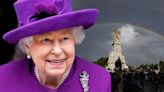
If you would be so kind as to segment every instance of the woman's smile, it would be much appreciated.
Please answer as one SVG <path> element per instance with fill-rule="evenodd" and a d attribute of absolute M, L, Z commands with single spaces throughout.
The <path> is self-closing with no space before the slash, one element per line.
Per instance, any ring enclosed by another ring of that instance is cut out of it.
<path fill-rule="evenodd" d="M 66 58 L 62 59 L 55 59 L 47 60 L 45 61 L 49 63 L 47 64 L 49 64 L 55 68 L 61 68 L 64 64 L 65 62 L 66 64 Z"/>

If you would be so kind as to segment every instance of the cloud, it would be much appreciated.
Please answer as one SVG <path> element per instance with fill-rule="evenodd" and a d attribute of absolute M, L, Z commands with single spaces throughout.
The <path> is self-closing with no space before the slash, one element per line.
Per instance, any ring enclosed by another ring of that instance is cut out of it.
<path fill-rule="evenodd" d="M 164 55 L 164 51 L 163 46 L 164 46 L 163 42 L 162 44 L 163 40 L 159 39 L 159 37 L 148 30 L 145 29 L 140 27 L 131 25 L 130 24 L 126 24 L 119 27 L 120 36 L 120 40 L 122 44 L 122 47 L 123 55 L 125 55 L 127 63 L 131 65 L 138 65 L 142 63 L 144 64 L 147 63 L 157 63 L 158 61 L 163 59 L 162 56 Z"/>
<path fill-rule="evenodd" d="M 120 34 L 120 39 L 122 44 L 127 45 L 134 45 L 137 39 L 137 36 L 139 36 L 139 33 L 135 31 L 135 29 L 132 25 L 128 24 L 124 25 L 123 26 L 119 28 Z"/>

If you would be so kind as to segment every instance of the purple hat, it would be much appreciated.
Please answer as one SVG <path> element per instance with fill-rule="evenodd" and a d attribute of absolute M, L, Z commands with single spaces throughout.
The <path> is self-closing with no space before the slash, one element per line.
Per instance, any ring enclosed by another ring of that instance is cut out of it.
<path fill-rule="evenodd" d="M 98 15 L 98 10 L 96 9 L 86 9 L 74 11 L 72 11 L 71 2 L 71 0 L 17 0 L 14 4 L 15 9 L 16 11 L 18 22 L 18 28 L 15 29 L 10 31 L 3 35 L 3 39 L 12 44 L 14 44 L 18 42 L 21 38 L 33 35 L 60 29 L 72 27 L 82 25 L 85 30 L 94 24 L 96 20 L 96 16 Z"/>

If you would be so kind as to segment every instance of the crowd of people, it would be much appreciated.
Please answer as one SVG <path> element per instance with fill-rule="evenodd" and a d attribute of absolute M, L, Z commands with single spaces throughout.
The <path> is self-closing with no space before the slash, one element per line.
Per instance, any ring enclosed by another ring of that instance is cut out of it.
<path fill-rule="evenodd" d="M 112 92 L 164 92 L 164 73 L 159 72 L 155 71 L 146 70 L 140 71 L 131 72 L 125 71 L 116 70 L 114 73 L 111 73 L 112 77 Z"/>

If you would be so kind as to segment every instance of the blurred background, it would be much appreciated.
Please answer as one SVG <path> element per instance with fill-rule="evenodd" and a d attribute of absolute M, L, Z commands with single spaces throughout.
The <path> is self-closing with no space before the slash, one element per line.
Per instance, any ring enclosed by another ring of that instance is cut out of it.
<path fill-rule="evenodd" d="M 119 28 L 123 28 L 120 32 L 120 38 L 121 40 L 123 53 L 126 58 L 126 62 L 130 65 L 137 66 L 141 64 L 150 64 L 159 63 L 160 60 L 164 60 L 164 25 L 164 1 L 162 0 L 87 0 L 89 1 L 81 0 L 73 0 L 74 9 L 76 10 L 80 9 L 89 8 L 95 8 L 99 9 L 100 14 L 99 14 L 96 25 L 86 31 L 86 38 L 83 44 L 77 46 L 77 52 L 80 56 L 88 59 L 91 61 L 95 61 L 102 57 L 108 57 L 110 52 L 111 52 L 111 45 L 113 38 L 113 32 Z"/>
<path fill-rule="evenodd" d="M 13 4 L 15 1 L 16 0 L 0 0 L 0 38 L 1 36 L 0 41 L 0 64 L 3 64 L 9 62 L 10 59 L 11 61 L 12 55 L 13 55 L 15 46 L 14 45 L 10 45 L 2 39 L 2 35 L 6 32 L 17 27 L 17 22 L 15 13 L 14 9 Z"/>

